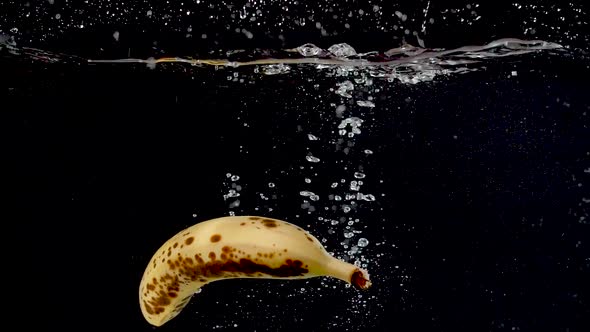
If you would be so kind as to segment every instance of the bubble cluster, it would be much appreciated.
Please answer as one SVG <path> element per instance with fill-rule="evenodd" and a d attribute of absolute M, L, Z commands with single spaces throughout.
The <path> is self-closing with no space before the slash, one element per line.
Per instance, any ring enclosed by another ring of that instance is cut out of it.
<path fill-rule="evenodd" d="M 241 202 L 239 198 L 237 198 L 241 196 L 242 187 L 239 183 L 240 178 L 238 175 L 230 173 L 226 173 L 225 178 L 228 181 L 224 183 L 224 187 L 226 187 L 227 193 L 223 194 L 223 198 L 228 204 L 229 211 L 229 215 L 236 215 L 235 209 L 240 207 Z"/>

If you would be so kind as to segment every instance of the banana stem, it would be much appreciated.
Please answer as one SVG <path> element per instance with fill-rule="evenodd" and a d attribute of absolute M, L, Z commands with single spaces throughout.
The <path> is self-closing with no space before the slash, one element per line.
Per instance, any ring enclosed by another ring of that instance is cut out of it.
<path fill-rule="evenodd" d="M 371 285 L 370 279 L 367 271 L 356 266 L 350 263 L 342 261 L 333 257 L 328 261 L 328 263 L 325 267 L 326 271 L 326 275 L 337 278 L 351 284 L 358 289 L 368 289 Z"/>

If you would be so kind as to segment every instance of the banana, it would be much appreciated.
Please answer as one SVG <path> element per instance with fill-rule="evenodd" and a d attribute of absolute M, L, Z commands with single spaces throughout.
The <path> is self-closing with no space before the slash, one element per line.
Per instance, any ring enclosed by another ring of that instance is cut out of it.
<path fill-rule="evenodd" d="M 177 316 L 203 285 L 214 281 L 232 278 L 262 278 L 299 279 L 323 276 L 328 276 L 340 279 L 351 284 L 359 289 L 368 289 L 371 284 L 367 271 L 331 256 L 314 236 L 296 225 L 280 220 L 256 216 L 233 216 L 219 218 L 201 222 L 180 232 L 167 241 L 153 256 L 145 269 L 139 288 L 139 299 L 141 310 L 146 320 L 154 326 L 160 326 Z"/>

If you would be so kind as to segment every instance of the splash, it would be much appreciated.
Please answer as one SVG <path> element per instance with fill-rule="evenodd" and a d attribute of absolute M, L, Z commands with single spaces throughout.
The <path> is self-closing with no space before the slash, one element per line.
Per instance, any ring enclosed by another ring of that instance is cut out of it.
<path fill-rule="evenodd" d="M 559 49 L 564 48 L 560 44 L 538 40 L 524 40 L 508 38 L 497 40 L 484 45 L 476 46 L 466 46 L 448 50 L 417 47 L 409 44 L 383 52 L 374 51 L 359 54 L 348 44 L 339 44 L 333 45 L 326 50 L 320 48 L 312 44 L 306 44 L 296 48 L 281 50 L 275 52 L 266 50 L 250 53 L 246 51 L 228 52 L 235 58 L 242 58 L 261 57 L 250 60 L 210 59 L 199 59 L 176 57 L 170 57 L 142 59 L 89 59 L 88 63 L 144 63 L 148 64 L 169 63 L 184 63 L 192 65 L 206 65 L 235 67 L 261 65 L 313 64 L 320 65 L 332 65 L 362 67 L 381 65 L 398 65 L 428 61 L 426 62 L 442 65 L 455 65 L 473 63 L 484 59 L 520 55 L 538 51 Z"/>
<path fill-rule="evenodd" d="M 103 59 L 86 59 L 73 55 L 59 54 L 28 47 L 19 48 L 11 37 L 2 35 L 0 39 L 0 57 L 5 52 L 11 55 L 48 63 L 65 63 L 72 62 L 83 65 L 143 64 L 154 70 L 158 65 L 189 65 L 193 67 L 202 67 L 211 66 L 218 68 L 255 67 L 254 72 L 266 75 L 278 75 L 290 73 L 292 66 L 311 65 L 320 70 L 328 70 L 332 76 L 346 76 L 350 70 L 363 70 L 371 77 L 384 78 L 391 81 L 397 80 L 408 85 L 431 80 L 438 76 L 473 71 L 478 69 L 477 65 L 497 58 L 512 57 L 536 52 L 564 50 L 563 46 L 556 43 L 539 40 L 524 40 L 512 38 L 499 39 L 484 45 L 467 46 L 451 49 L 431 49 L 407 44 L 384 51 L 374 51 L 358 54 L 353 47 L 344 43 L 332 45 L 327 50 L 308 43 L 295 48 L 278 50 L 239 50 L 226 52 L 219 57 L 203 58 L 182 57 Z M 349 89 L 345 86 L 341 88 L 343 94 Z M 362 106 L 371 107 L 370 103 Z"/>

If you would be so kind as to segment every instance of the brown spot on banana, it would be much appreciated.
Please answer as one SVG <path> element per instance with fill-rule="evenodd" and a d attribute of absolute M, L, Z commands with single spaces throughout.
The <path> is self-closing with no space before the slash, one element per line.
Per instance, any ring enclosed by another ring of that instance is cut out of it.
<path fill-rule="evenodd" d="M 262 222 L 263 225 L 267 227 L 277 227 L 278 225 L 276 221 L 271 219 L 263 219 Z"/>
<path fill-rule="evenodd" d="M 334 277 L 345 281 L 360 289 L 367 289 L 371 285 L 367 272 L 354 265 L 337 259 L 329 254 L 314 236 L 294 225 L 280 220 L 252 216 L 218 218 L 200 223 L 184 230 L 167 241 L 156 253 L 145 271 L 139 287 L 140 307 L 145 318 L 151 325 L 160 326 L 176 316 L 187 304 L 194 293 L 207 283 L 230 278 L 265 278 L 298 279 L 325 276 Z M 174 247 L 174 255 L 167 260 L 160 261 L 161 253 L 170 252 Z M 260 223 L 265 227 L 241 227 L 249 221 Z M 180 242 L 187 245 L 178 247 L 173 245 Z M 223 238 L 223 246 L 218 245 Z"/>

